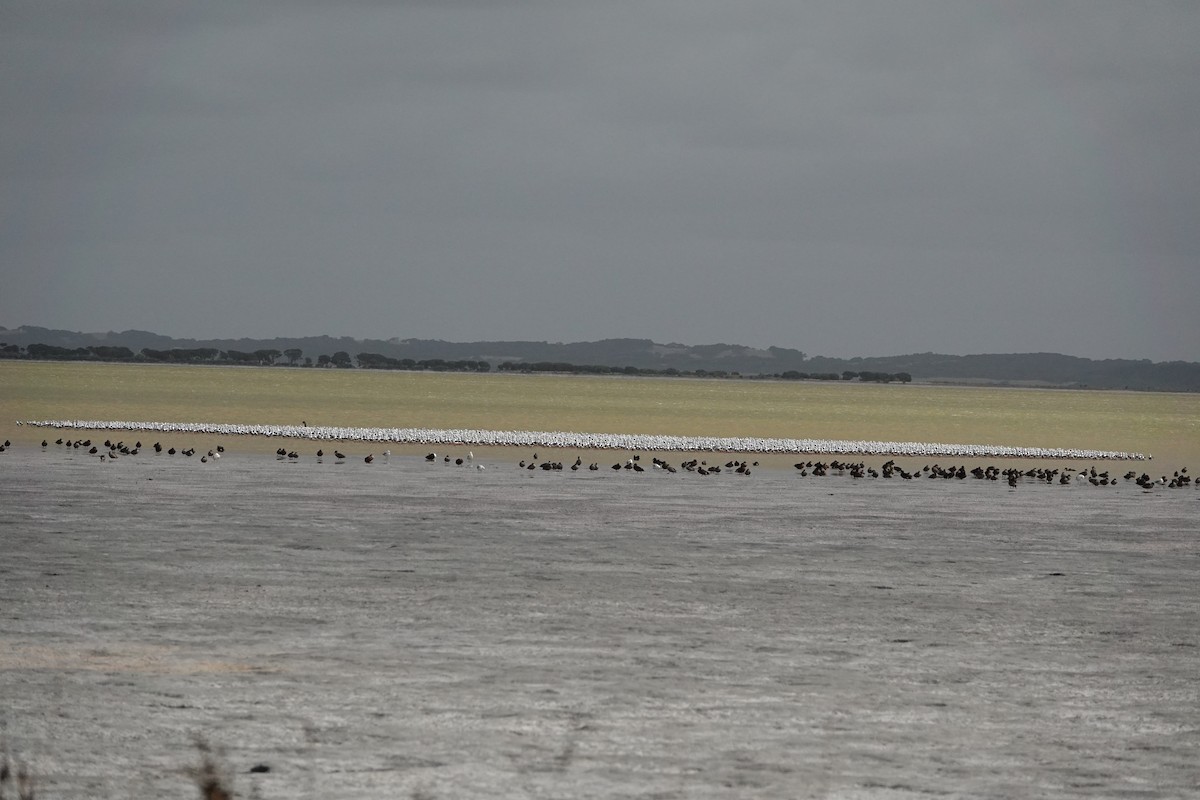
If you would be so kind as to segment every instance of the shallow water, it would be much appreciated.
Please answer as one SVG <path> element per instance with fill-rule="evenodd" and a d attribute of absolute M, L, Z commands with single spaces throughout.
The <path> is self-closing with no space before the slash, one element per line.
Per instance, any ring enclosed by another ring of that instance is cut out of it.
<path fill-rule="evenodd" d="M 108 462 L 51 446 L 0 453 L 0 712 L 10 747 L 40 775 L 41 797 L 190 796 L 195 735 L 223 748 L 237 790 L 265 797 L 912 797 L 1181 797 L 1199 791 L 1200 673 L 1200 553 L 1195 522 L 1200 491 L 983 482 L 817 479 L 782 470 L 716 475 L 518 470 L 516 453 L 483 461 L 484 471 L 396 455 L 371 464 L 232 453 L 212 462 L 150 454 Z"/>

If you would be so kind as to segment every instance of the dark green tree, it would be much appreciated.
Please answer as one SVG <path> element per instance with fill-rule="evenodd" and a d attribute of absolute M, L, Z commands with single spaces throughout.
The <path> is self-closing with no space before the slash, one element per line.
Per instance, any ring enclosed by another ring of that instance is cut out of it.
<path fill-rule="evenodd" d="M 254 354 L 261 365 L 273 365 L 278 358 L 282 355 L 281 351 L 274 349 L 259 349 Z"/>

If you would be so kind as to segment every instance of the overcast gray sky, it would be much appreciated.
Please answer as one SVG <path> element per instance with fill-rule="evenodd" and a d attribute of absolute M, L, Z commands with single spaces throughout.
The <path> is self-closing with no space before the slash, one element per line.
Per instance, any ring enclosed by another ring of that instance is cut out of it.
<path fill-rule="evenodd" d="M 301 336 L 578 341 L 625 336 L 691 344 L 779 345 L 827 356 L 1051 351 L 1087 356 L 1200 361 L 1200 2 L 1187 1 L 822 2 L 743 0 L 351 2 L 347 0 L 4 0 L 0 19 L 0 323 L 93 331 L 141 329 L 188 338 Z"/>

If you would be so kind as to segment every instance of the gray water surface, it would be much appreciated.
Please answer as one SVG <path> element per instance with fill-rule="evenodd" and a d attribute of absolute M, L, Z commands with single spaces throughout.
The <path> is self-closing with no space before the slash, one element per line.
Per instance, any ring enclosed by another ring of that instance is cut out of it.
<path fill-rule="evenodd" d="M 278 798 L 1180 797 L 1200 795 L 1200 491 L 974 481 L 813 479 L 789 471 L 757 470 L 751 476 L 619 471 L 527 471 L 501 450 L 479 470 L 412 458 L 278 461 L 272 456 L 230 454 L 210 462 L 145 453 L 111 462 L 50 447 L 0 453 L 0 716 L 10 751 L 36 770 L 41 798 L 197 796 L 186 770 L 198 763 L 196 736 L 219 748 L 239 795 Z"/>

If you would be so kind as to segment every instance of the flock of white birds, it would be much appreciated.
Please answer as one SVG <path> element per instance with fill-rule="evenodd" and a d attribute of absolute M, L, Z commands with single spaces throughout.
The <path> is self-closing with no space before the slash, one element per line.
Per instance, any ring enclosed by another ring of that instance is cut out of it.
<path fill-rule="evenodd" d="M 1049 448 L 983 444 L 736 437 L 691 437 L 667 435 L 599 433 L 551 431 L 505 431 L 470 429 L 372 428 L 294 425 L 252 425 L 217 423 L 80 420 L 43 420 L 18 423 L 43 428 L 122 431 L 142 431 L 273 437 L 319 441 L 353 441 L 440 446 L 504 446 L 675 452 L 706 452 L 904 456 L 1001 457 L 1041 459 L 1145 460 L 1151 457 L 1140 453 L 1068 448 Z"/>

